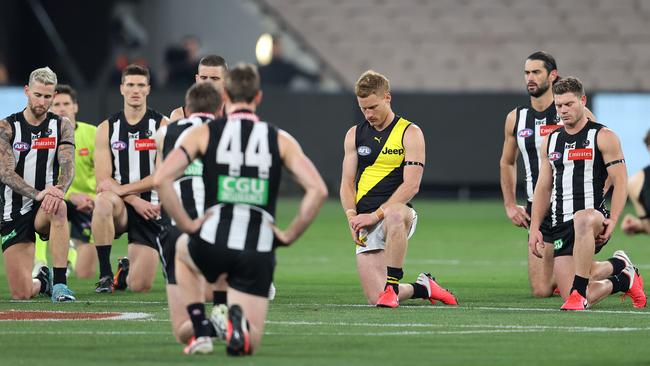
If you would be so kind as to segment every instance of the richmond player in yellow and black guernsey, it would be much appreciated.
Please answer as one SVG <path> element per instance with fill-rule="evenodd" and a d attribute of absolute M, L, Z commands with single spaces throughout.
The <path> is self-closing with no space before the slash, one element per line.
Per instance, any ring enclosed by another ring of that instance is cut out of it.
<path fill-rule="evenodd" d="M 423 134 L 419 127 L 405 119 L 395 115 L 390 106 L 391 98 L 389 82 L 385 76 L 371 70 L 362 74 L 355 86 L 357 100 L 366 120 L 347 131 L 344 144 L 345 154 L 343 164 L 340 194 L 341 202 L 347 216 L 352 236 L 356 244 L 357 267 L 364 292 L 369 303 L 382 307 L 397 308 L 400 299 L 418 298 L 429 299 L 432 303 L 439 300 L 446 304 L 457 304 L 455 297 L 448 291 L 440 287 L 429 273 L 421 273 L 415 282 L 410 284 L 398 284 L 403 275 L 402 269 L 409 237 L 414 233 L 418 216 L 409 203 L 418 191 L 424 168 L 425 158 L 425 146 Z"/>

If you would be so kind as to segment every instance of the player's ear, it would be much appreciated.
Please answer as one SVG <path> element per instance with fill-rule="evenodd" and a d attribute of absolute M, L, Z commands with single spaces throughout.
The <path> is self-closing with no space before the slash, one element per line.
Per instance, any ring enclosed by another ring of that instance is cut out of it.
<path fill-rule="evenodd" d="M 24 94 L 27 96 L 29 96 L 29 87 L 30 86 L 26 85 L 24 87 Z"/>
<path fill-rule="evenodd" d="M 392 99 L 392 96 L 390 92 L 388 90 L 386 93 L 385 91 L 384 100 L 389 103 L 390 103 Z"/>
<path fill-rule="evenodd" d="M 260 104 L 262 100 L 263 94 L 262 90 L 258 90 L 254 98 L 254 101 L 256 105 L 258 105 Z"/>

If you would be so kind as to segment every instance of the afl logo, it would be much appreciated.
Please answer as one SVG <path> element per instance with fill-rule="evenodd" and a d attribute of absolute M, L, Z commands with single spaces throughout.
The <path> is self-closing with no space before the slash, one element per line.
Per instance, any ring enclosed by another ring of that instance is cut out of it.
<path fill-rule="evenodd" d="M 120 151 L 125 149 L 127 148 L 127 144 L 124 142 L 119 140 L 112 143 L 112 149 Z"/>
<path fill-rule="evenodd" d="M 369 147 L 365 146 L 359 146 L 357 150 L 359 155 L 364 156 L 366 156 L 370 154 L 371 153 L 371 149 Z"/>
<path fill-rule="evenodd" d="M 551 161 L 555 161 L 559 160 L 562 156 L 562 153 L 560 152 L 552 152 L 548 154 L 548 159 Z"/>
<path fill-rule="evenodd" d="M 30 144 L 23 142 L 16 142 L 15 144 L 14 142 L 13 148 L 17 151 L 21 152 L 26 151 L 30 149 Z"/>
<path fill-rule="evenodd" d="M 523 129 L 518 132 L 518 136 L 522 138 L 527 138 L 533 135 L 534 133 L 535 132 L 531 129 L 528 128 L 524 129 Z"/>

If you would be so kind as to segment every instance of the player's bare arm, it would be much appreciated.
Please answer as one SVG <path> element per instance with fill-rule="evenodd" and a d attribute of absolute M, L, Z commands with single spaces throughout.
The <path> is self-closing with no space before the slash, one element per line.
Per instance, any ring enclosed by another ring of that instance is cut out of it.
<path fill-rule="evenodd" d="M 647 217 L 648 213 L 645 209 L 640 200 L 640 196 L 643 185 L 646 178 L 643 169 L 628 178 L 628 196 L 634 208 L 636 215 L 628 214 L 625 216 L 621 223 L 621 228 L 625 234 L 631 235 L 645 233 L 650 234 L 650 219 Z"/>
<path fill-rule="evenodd" d="M 69 119 L 64 117 L 62 121 L 61 130 L 61 142 L 58 151 L 58 159 L 60 170 L 58 185 L 63 192 L 67 192 L 74 178 L 75 164 L 74 128 L 72 123 Z"/>
<path fill-rule="evenodd" d="M 531 213 L 531 219 L 529 239 L 529 249 L 531 253 L 542 259 L 542 255 L 539 251 L 539 248 L 544 245 L 543 237 L 540 231 L 540 226 L 543 219 L 550 206 L 550 202 L 552 185 L 552 169 L 546 152 L 548 151 L 548 135 L 543 139 L 540 156 L 541 162 L 540 170 L 536 186 L 534 192 Z"/>
<path fill-rule="evenodd" d="M 174 149 L 160 165 L 153 175 L 154 186 L 159 195 L 167 213 L 173 218 L 179 229 L 187 233 L 193 233 L 197 231 L 207 216 L 200 217 L 193 221 L 185 210 L 178 196 L 173 188 L 173 184 L 176 179 L 181 176 L 189 164 L 196 158 L 203 155 L 207 148 L 209 137 L 209 128 L 207 123 L 189 130 L 187 134 L 183 137 L 179 148 Z"/>
<path fill-rule="evenodd" d="M 518 149 L 516 139 L 513 133 L 516 121 L 516 109 L 514 109 L 506 117 L 504 132 L 504 141 L 500 163 L 500 183 L 507 217 L 511 220 L 513 224 L 519 227 L 528 227 L 528 223 L 530 218 L 523 206 L 517 205 L 516 196 L 516 190 L 517 172 L 516 161 L 518 154 Z"/>
<path fill-rule="evenodd" d="M 358 160 L 355 146 L 356 130 L 356 126 L 349 128 L 344 141 L 344 157 L 342 165 L 342 175 L 340 187 L 340 198 L 343 209 L 349 221 L 353 217 L 357 216 L 355 198 L 356 193 L 355 182 Z M 366 245 L 358 239 L 358 235 L 349 223 L 352 238 L 357 245 Z"/>
<path fill-rule="evenodd" d="M 277 238 L 285 245 L 289 245 L 295 241 L 307 228 L 315 218 L 319 211 L 327 196 L 327 188 L 321 176 L 311 161 L 304 153 L 298 142 L 287 132 L 280 130 L 278 134 L 278 143 L 280 155 L 284 166 L 293 176 L 296 182 L 303 188 L 305 192 L 300 205 L 298 213 L 284 231 L 274 226 L 274 232 Z"/>
<path fill-rule="evenodd" d="M 605 227 L 602 233 L 598 235 L 597 244 L 602 243 L 608 240 L 612 233 L 624 208 L 627 197 L 627 173 L 624 158 L 619 139 L 614 132 L 604 127 L 598 134 L 597 143 L 597 148 L 601 151 L 608 175 L 613 187 L 611 202 L 611 206 L 610 217 L 602 223 Z"/>
<path fill-rule="evenodd" d="M 120 196 L 124 197 L 131 195 L 136 195 L 141 193 L 150 191 L 154 189 L 153 174 L 150 175 L 136 182 L 132 182 L 127 184 L 120 185 L 119 187 L 114 187 L 114 192 Z M 169 119 L 165 117 L 161 120 L 160 128 L 166 128 L 167 124 L 169 123 Z"/>
<path fill-rule="evenodd" d="M 184 113 L 183 106 L 182 106 L 173 110 L 170 114 L 169 120 L 172 122 L 177 121 L 183 118 L 184 118 Z"/>
<path fill-rule="evenodd" d="M 106 187 L 112 185 L 117 185 L 112 176 L 111 151 L 110 153 L 108 130 L 109 126 L 107 120 L 104 120 L 98 127 L 96 132 L 94 158 L 95 171 L 97 186 L 97 193 L 107 190 Z"/>
<path fill-rule="evenodd" d="M 404 134 L 403 141 L 405 152 L 405 160 L 406 164 L 403 169 L 403 181 L 388 199 L 382 206 L 389 205 L 395 203 L 406 204 L 411 201 L 418 192 L 424 170 L 425 158 L 425 143 L 423 134 L 420 128 L 412 123 L 406 130 Z M 383 217 L 375 211 L 374 213 L 360 214 L 350 219 L 350 223 L 356 232 L 363 228 L 374 225 Z"/>
<path fill-rule="evenodd" d="M 15 172 L 15 160 L 12 148 L 12 144 L 11 127 L 6 120 L 0 120 L 0 180 L 15 192 L 26 197 L 40 201 L 44 198 L 44 194 L 40 195 L 38 190 L 31 186 Z"/>

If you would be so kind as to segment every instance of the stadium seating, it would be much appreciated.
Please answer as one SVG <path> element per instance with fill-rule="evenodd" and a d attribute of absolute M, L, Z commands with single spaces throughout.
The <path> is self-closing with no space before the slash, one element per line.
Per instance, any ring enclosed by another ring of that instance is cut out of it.
<path fill-rule="evenodd" d="M 561 75 L 575 75 L 583 80 L 588 90 L 650 91 L 650 79 L 647 75 L 650 57 L 650 0 L 490 0 L 402 0 L 398 1 L 380 0 L 265 0 L 320 53 L 352 85 L 359 74 L 371 67 L 390 76 L 394 89 L 409 91 L 517 91 L 522 89 L 521 69 L 524 57 L 536 50 L 546 50 L 556 57 Z"/>

